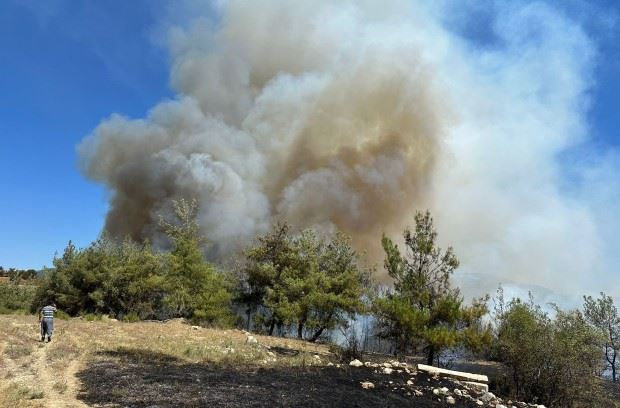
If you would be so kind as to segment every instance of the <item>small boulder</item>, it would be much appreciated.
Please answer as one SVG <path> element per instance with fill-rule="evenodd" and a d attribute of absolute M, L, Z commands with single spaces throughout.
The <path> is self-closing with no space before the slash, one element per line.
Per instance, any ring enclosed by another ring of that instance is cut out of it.
<path fill-rule="evenodd" d="M 446 397 L 446 400 L 445 400 L 448 405 L 454 405 L 456 403 L 455 399 L 451 396 Z"/>
<path fill-rule="evenodd" d="M 367 381 L 363 382 L 361 382 L 361 385 L 363 389 L 374 389 L 375 387 L 374 383 Z"/>
<path fill-rule="evenodd" d="M 481 402 L 488 403 L 492 401 L 492 400 L 496 399 L 496 397 L 493 393 L 489 392 L 486 392 L 479 398 Z"/>
<path fill-rule="evenodd" d="M 360 360 L 356 359 L 353 359 L 349 364 L 350 366 L 355 367 L 360 367 L 364 365 Z"/>
<path fill-rule="evenodd" d="M 392 374 L 393 370 L 394 369 L 386 367 L 384 368 L 383 369 L 383 374 Z"/>
<path fill-rule="evenodd" d="M 258 341 L 254 336 L 250 335 L 246 337 L 246 343 L 251 344 L 258 344 Z"/>

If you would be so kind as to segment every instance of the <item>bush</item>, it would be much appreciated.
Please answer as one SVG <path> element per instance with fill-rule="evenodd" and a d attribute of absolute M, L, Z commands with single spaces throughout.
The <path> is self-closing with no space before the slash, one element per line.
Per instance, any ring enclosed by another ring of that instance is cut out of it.
<path fill-rule="evenodd" d="M 10 283 L 8 284 L 0 284 L 0 313 L 3 314 L 18 313 L 16 312 L 27 313 L 34 299 L 37 287 L 32 285 L 19 285 L 15 283 Z"/>
<path fill-rule="evenodd" d="M 89 321 L 87 322 L 98 321 L 104 320 L 103 319 L 102 315 L 98 314 L 97 314 L 88 313 L 83 316 L 84 320 Z"/>
<path fill-rule="evenodd" d="M 124 315 L 122 320 L 125 322 L 135 322 L 140 321 L 140 318 L 138 314 L 134 312 L 127 313 L 129 314 Z"/>
<path fill-rule="evenodd" d="M 504 363 L 510 372 L 498 382 L 502 389 L 516 399 L 537 402 L 553 407 L 613 406 L 603 402 L 604 396 L 595 373 L 600 370 L 601 359 L 597 333 L 588 325 L 580 311 L 565 311 L 555 308 L 556 319 L 552 318 L 533 302 L 525 303 L 518 299 L 514 299 L 505 306 L 502 301 L 496 311 L 497 326 L 493 353 L 496 359 Z"/>

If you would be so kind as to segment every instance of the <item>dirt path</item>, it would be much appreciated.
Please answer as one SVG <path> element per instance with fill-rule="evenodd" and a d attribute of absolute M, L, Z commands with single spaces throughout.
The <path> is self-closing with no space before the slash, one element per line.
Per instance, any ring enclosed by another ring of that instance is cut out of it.
<path fill-rule="evenodd" d="M 7 330 L 6 340 L 0 344 L 0 395 L 0 407 L 49 407 L 53 408 L 76 407 L 88 407 L 76 398 L 81 385 L 76 376 L 77 372 L 84 366 L 84 355 L 79 353 L 74 335 L 59 335 L 50 343 L 42 343 L 38 341 L 37 324 L 15 324 L 11 321 L 11 326 Z"/>

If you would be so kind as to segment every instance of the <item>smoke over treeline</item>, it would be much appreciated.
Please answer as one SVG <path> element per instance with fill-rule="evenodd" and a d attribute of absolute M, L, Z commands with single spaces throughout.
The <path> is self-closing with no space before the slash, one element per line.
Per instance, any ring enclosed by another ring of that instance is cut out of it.
<path fill-rule="evenodd" d="M 170 212 L 172 200 L 190 196 L 199 200 L 199 223 L 211 243 L 210 257 L 223 259 L 266 231 L 275 220 L 286 220 L 294 226 L 328 232 L 339 229 L 352 235 L 356 244 L 378 262 L 380 234 L 399 235 L 417 209 L 430 208 L 435 215 L 443 241 L 455 246 L 465 271 L 564 290 L 583 286 L 585 273 L 603 258 L 602 236 L 589 200 L 565 191 L 559 154 L 577 144 L 586 134 L 584 118 L 594 54 L 592 43 L 577 24 L 542 4 L 491 8 L 492 31 L 484 43 L 473 43 L 457 33 L 459 15 L 445 3 L 314 1 L 221 2 L 212 5 L 216 18 L 191 18 L 170 28 L 171 84 L 178 96 L 155 106 L 144 119 L 129 119 L 116 114 L 105 120 L 79 146 L 82 168 L 87 177 L 106 186 L 112 194 L 105 228 L 114 235 L 156 240 L 158 216 Z"/>

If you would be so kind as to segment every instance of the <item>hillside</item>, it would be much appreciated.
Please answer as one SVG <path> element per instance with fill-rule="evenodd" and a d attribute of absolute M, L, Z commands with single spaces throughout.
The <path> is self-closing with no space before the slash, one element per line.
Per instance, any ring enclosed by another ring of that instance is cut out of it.
<path fill-rule="evenodd" d="M 439 406 L 478 407 L 485 396 L 469 389 L 470 397 L 455 395 L 469 392 L 463 386 L 428 376 L 402 367 L 386 375 L 381 368 L 365 367 L 357 368 L 339 364 L 326 346 L 286 339 L 248 335 L 242 331 L 206 329 L 188 325 L 179 320 L 162 323 L 154 322 L 124 323 L 113 321 L 58 320 L 53 343 L 38 343 L 38 325 L 34 316 L 15 316 L 1 315 L 0 324 L 0 407 L 197 407 L 201 406 L 222 407 L 250 406 L 255 407 L 288 406 L 315 407 L 323 406 L 346 407 L 406 406 L 423 407 Z M 362 387 L 362 382 L 370 382 L 374 385 L 369 390 Z M 494 406 L 498 401 L 488 400 L 483 406 Z"/>

